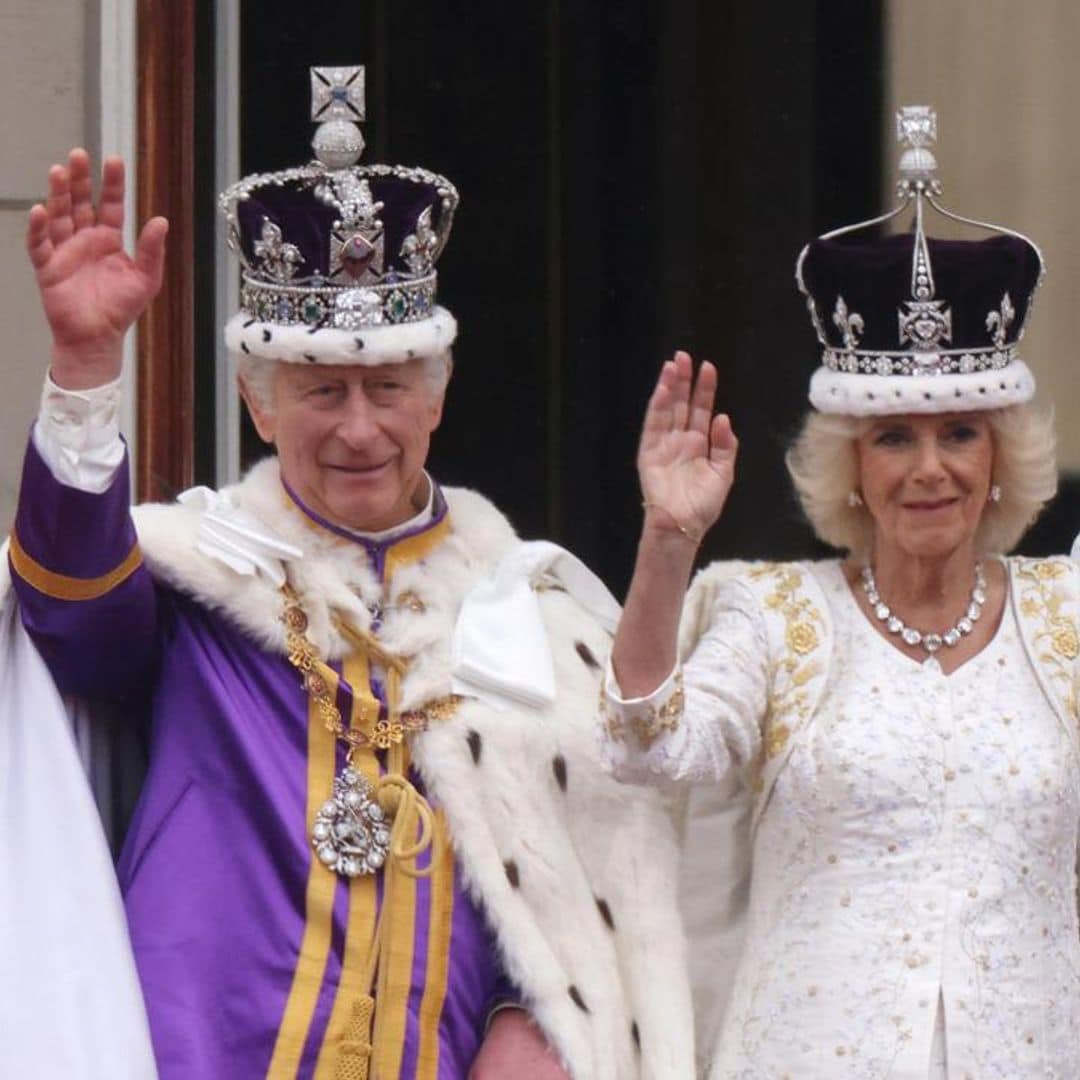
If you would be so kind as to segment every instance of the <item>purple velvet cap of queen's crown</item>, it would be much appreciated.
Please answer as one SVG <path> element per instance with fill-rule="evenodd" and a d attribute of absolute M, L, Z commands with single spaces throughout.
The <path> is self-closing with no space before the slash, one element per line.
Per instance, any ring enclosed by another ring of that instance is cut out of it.
<path fill-rule="evenodd" d="M 235 353 L 294 362 L 379 364 L 446 352 L 457 334 L 452 315 L 436 304 L 436 262 L 446 243 L 459 197 L 449 180 L 422 168 L 356 163 L 364 144 L 356 121 L 364 119 L 363 68 L 312 68 L 312 117 L 321 122 L 313 141 L 318 159 L 300 167 L 246 177 L 223 193 L 220 203 L 227 220 L 228 241 L 242 263 L 241 309 L 225 326 L 226 345 Z"/>
<path fill-rule="evenodd" d="M 1043 270 L 1042 256 L 1032 242 L 1016 232 L 958 216 L 937 203 L 936 163 L 926 147 L 936 129 L 936 116 L 923 106 L 900 110 L 897 123 L 908 149 L 901 159 L 900 206 L 880 218 L 835 230 L 809 243 L 800 254 L 795 273 L 822 350 L 822 363 L 811 379 L 810 400 L 819 411 L 859 416 L 994 409 L 1031 400 L 1035 381 L 1017 351 Z M 926 206 L 953 220 L 997 233 L 975 241 L 928 238 L 922 225 Z M 911 206 L 916 210 L 913 231 L 899 235 L 878 235 L 875 228 Z M 922 139 L 918 128 L 912 136 L 910 122 L 922 124 Z"/>

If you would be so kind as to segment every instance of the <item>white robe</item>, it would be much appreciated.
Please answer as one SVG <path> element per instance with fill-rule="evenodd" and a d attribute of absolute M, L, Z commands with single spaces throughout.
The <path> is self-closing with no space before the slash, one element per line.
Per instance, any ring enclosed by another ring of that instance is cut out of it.
<path fill-rule="evenodd" d="M 87 780 L 69 716 L 8 595 L 6 603 L 0 598 L 0 829 L 0 1075 L 38 1080 L 152 1080 L 156 1073 L 146 1017 L 109 850 Z M 0 595 L 6 591 L 6 552 L 1 551 Z"/>

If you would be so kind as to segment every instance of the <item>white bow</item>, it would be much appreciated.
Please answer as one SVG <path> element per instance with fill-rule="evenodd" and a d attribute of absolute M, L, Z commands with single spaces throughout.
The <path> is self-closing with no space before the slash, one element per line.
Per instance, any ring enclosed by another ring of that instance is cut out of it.
<path fill-rule="evenodd" d="M 222 494 L 205 487 L 195 487 L 178 495 L 178 502 L 202 512 L 195 546 L 202 553 L 223 563 L 239 574 L 246 576 L 262 573 L 278 588 L 286 582 L 282 560 L 299 559 L 303 557 L 302 550 L 284 541 L 250 513 L 237 506 L 227 494 Z"/>
<path fill-rule="evenodd" d="M 541 709 L 555 700 L 554 665 L 541 612 L 533 586 L 548 577 L 564 587 L 576 601 L 604 627 L 614 632 L 621 609 L 602 581 L 570 552 L 548 541 L 523 542 L 501 560 L 492 576 L 478 583 L 466 594 L 455 626 L 452 645 L 453 691 L 481 699 L 502 709 L 515 702 Z"/>

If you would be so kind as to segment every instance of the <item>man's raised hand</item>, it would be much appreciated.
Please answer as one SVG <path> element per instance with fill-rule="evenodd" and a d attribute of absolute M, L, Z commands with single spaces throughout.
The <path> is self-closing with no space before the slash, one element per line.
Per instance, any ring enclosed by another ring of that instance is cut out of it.
<path fill-rule="evenodd" d="M 637 462 L 647 521 L 658 528 L 677 530 L 692 540 L 700 540 L 720 515 L 733 481 L 737 442 L 727 415 L 712 413 L 718 373 L 709 362 L 703 363 L 695 381 L 690 355 L 678 351 L 672 360 L 664 364 L 646 411 Z"/>
<path fill-rule="evenodd" d="M 105 158 L 98 206 L 93 205 L 90 158 L 84 149 L 71 150 L 67 166 L 53 165 L 48 174 L 49 193 L 45 205 L 34 205 L 29 214 L 26 244 L 53 339 L 52 378 L 66 389 L 84 389 L 108 382 L 120 374 L 123 336 L 161 288 L 168 223 L 163 217 L 152 217 L 142 228 L 133 259 L 123 250 L 124 190 L 124 163 L 117 157 Z"/>

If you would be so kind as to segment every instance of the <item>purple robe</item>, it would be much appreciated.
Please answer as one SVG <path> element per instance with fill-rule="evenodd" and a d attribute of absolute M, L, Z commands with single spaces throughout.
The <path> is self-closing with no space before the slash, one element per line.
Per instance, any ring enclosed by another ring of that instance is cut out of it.
<path fill-rule="evenodd" d="M 330 1077 L 357 997 L 357 960 L 365 955 L 382 895 L 382 874 L 348 883 L 323 868 L 314 857 L 308 834 L 313 811 L 327 796 L 344 754 L 310 706 L 299 674 L 285 658 L 260 649 L 224 616 L 153 580 L 141 560 L 130 514 L 126 466 L 103 495 L 87 494 L 57 483 L 31 444 L 26 460 L 10 561 L 22 618 L 62 691 L 151 707 L 150 769 L 120 856 L 119 874 L 161 1076 L 166 1080 L 221 1080 L 261 1076 Z M 413 916 L 396 999 L 376 1002 L 376 1014 L 400 1042 L 400 1077 L 464 1078 L 479 1047 L 490 1006 L 511 994 L 482 913 L 464 890 L 450 850 L 434 875 L 418 879 L 407 900 Z M 332 666 L 341 676 L 336 703 L 347 721 L 359 697 L 383 699 L 379 682 L 347 659 Z M 366 546 L 377 574 L 407 557 L 416 532 Z M 368 750 L 370 771 L 384 765 Z M 426 529 L 440 529 L 445 508 Z"/>

